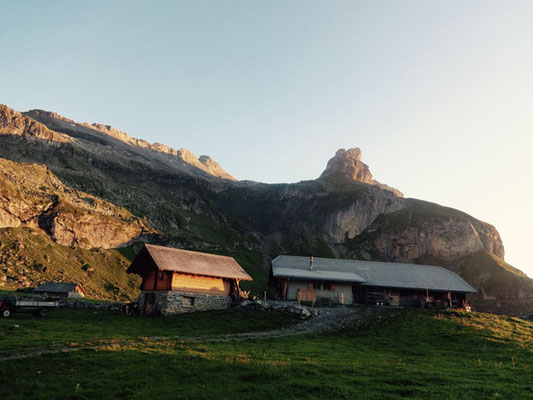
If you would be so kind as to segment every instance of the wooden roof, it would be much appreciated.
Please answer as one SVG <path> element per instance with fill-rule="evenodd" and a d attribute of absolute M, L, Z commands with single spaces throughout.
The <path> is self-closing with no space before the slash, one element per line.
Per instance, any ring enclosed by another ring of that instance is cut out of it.
<path fill-rule="evenodd" d="M 126 272 L 141 274 L 146 269 L 146 254 L 150 257 L 157 268 L 162 271 L 170 271 L 191 274 L 251 281 L 252 279 L 232 257 L 211 254 L 179 249 L 148 244 L 147 243 L 134 260 Z"/>

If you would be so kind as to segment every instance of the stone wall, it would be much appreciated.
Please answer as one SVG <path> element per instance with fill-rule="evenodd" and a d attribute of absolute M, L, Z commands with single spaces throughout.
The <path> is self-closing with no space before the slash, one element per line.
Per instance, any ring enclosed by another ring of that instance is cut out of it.
<path fill-rule="evenodd" d="M 231 297 L 227 296 L 195 293 L 172 291 L 157 291 L 153 292 L 145 291 L 138 298 L 139 309 L 144 311 L 145 296 L 149 293 L 155 293 L 155 298 L 154 302 L 156 305 L 155 310 L 162 315 L 172 315 L 190 312 L 214 310 L 223 310 L 229 308 L 231 304 Z"/>
<path fill-rule="evenodd" d="M 87 309 L 102 310 L 117 311 L 121 311 L 124 304 L 117 302 L 97 302 L 93 303 L 88 301 L 71 299 L 63 299 L 59 304 L 59 308 L 74 309 Z"/>

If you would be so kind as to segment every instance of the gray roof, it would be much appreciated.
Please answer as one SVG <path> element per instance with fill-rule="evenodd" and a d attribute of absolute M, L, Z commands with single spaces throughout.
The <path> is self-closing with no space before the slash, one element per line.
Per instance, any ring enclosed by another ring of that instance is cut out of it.
<path fill-rule="evenodd" d="M 475 293 L 476 290 L 455 273 L 439 266 L 398 263 L 335 259 L 314 257 L 313 269 L 309 271 L 309 257 L 281 255 L 272 260 L 272 269 L 274 277 L 292 278 L 297 279 L 322 280 L 359 282 L 363 285 L 370 286 L 393 287 L 442 291 L 464 292 Z"/>
<path fill-rule="evenodd" d="M 51 282 L 45 282 L 38 287 L 33 291 L 38 292 L 42 292 L 63 293 L 68 293 L 76 288 L 79 285 L 75 283 L 52 282 Z"/>
<path fill-rule="evenodd" d="M 317 269 L 310 270 L 307 268 L 302 269 L 294 268 L 290 268 L 276 267 L 275 277 L 300 278 L 304 279 L 317 280 L 342 281 L 351 282 L 366 282 L 366 279 L 355 273 L 349 272 L 340 272 L 331 270 L 327 271 L 323 270 L 315 270 Z"/>

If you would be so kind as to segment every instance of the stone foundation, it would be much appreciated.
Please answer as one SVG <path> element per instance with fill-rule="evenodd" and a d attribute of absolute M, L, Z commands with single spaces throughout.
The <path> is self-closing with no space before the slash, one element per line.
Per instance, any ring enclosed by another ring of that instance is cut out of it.
<path fill-rule="evenodd" d="M 229 308 L 231 304 L 231 297 L 227 296 L 195 293 L 171 291 L 146 291 L 141 293 L 137 301 L 139 305 L 139 309 L 145 312 L 145 303 L 146 295 L 154 293 L 155 312 L 164 315 L 172 315 L 190 312 L 217 310 L 223 310 Z"/>

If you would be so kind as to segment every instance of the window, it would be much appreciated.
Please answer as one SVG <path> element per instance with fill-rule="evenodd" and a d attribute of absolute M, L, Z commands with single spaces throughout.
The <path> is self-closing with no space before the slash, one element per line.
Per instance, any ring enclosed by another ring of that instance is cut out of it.
<path fill-rule="evenodd" d="M 165 277 L 165 271 L 159 271 L 158 275 L 158 279 L 163 280 Z"/>
<path fill-rule="evenodd" d="M 331 291 L 332 289 L 332 287 L 331 282 L 324 282 L 323 285 L 323 290 L 326 290 Z"/>
<path fill-rule="evenodd" d="M 195 298 L 193 297 L 189 297 L 186 296 L 182 297 L 182 306 L 185 307 L 192 307 L 194 306 L 194 302 Z"/>
<path fill-rule="evenodd" d="M 313 281 L 313 289 L 316 290 L 320 290 L 320 282 L 316 281 Z"/>

